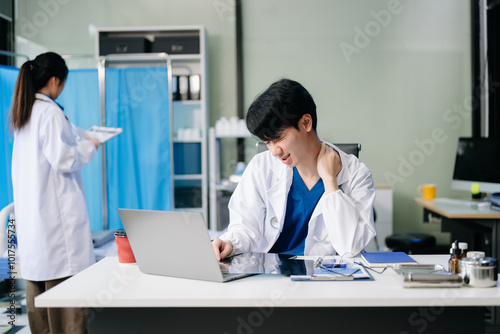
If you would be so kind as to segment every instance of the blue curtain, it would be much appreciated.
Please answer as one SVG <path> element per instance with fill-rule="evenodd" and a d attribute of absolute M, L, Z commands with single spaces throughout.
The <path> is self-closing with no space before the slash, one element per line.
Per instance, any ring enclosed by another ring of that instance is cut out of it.
<path fill-rule="evenodd" d="M 72 123 L 84 129 L 87 129 L 94 125 L 100 125 L 99 95 L 98 82 L 98 74 L 96 69 L 85 69 L 83 70 L 70 70 L 63 91 L 57 100 L 64 108 L 65 113 Z M 97 231 L 102 229 L 102 206 L 101 173 L 101 154 L 99 150 L 94 159 L 86 166 L 81 171 L 89 216 L 91 229 Z"/>
<path fill-rule="evenodd" d="M 122 228 L 117 208 L 132 208 L 158 210 L 172 210 L 172 201 L 173 191 L 171 181 L 170 125 L 168 84 L 166 68 L 154 67 L 152 68 L 127 68 L 106 70 L 106 126 L 122 127 L 124 132 L 107 143 L 107 154 L 108 224 L 109 229 Z M 84 129 L 100 124 L 98 81 L 97 70 L 70 70 L 65 87 L 58 101 L 64 108 L 66 114 L 74 124 Z M 82 175 L 91 225 L 91 230 L 102 230 L 101 154 L 99 150 L 95 159 L 87 166 L 82 169 Z M 9 123 L 5 120 L 0 139 L 0 209 L 13 201 L 10 169 L 13 138 L 9 135 Z M 18 70 L 10 67 L 0 66 L 0 106 L 3 119 L 7 120 Z"/>
<path fill-rule="evenodd" d="M 0 65 L 0 110 L 2 121 L 2 129 L 0 137 L 0 210 L 13 201 L 13 195 L 11 177 L 11 167 L 13 139 L 13 134 L 10 133 L 10 123 L 8 119 L 8 115 L 10 111 L 13 93 L 19 70 L 16 68 Z"/>
<path fill-rule="evenodd" d="M 106 125 L 112 127 L 122 127 L 124 132 L 107 143 L 107 172 L 108 190 L 109 228 L 113 229 L 122 227 L 118 214 L 117 208 L 126 208 L 156 210 L 172 210 L 172 199 L 171 168 L 169 104 L 168 84 L 166 68 L 162 67 L 130 68 L 122 69 L 112 68 L 106 69 Z"/>

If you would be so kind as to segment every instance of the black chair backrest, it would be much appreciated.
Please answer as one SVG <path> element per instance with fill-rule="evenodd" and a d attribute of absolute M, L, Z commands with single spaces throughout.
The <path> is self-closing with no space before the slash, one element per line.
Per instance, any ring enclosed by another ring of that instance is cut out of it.
<path fill-rule="evenodd" d="M 351 143 L 353 144 L 348 143 L 345 143 L 341 144 L 333 144 L 335 145 L 341 150 L 348 154 L 352 154 L 359 158 L 359 152 L 361 149 L 361 144 L 359 143 Z"/>
<path fill-rule="evenodd" d="M 361 144 L 357 143 L 351 143 L 353 144 L 348 143 L 346 143 L 341 144 L 333 144 L 335 145 L 341 150 L 348 154 L 352 154 L 359 158 L 359 152 L 361 149 Z M 267 145 L 263 142 L 258 141 L 256 145 L 257 147 L 257 153 L 259 153 L 263 152 L 267 150 Z"/>

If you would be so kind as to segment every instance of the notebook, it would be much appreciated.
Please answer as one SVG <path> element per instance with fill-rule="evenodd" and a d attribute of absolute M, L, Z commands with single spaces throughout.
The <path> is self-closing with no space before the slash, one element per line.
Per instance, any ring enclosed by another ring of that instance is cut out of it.
<path fill-rule="evenodd" d="M 365 252 L 360 254 L 362 259 L 366 266 L 371 267 L 369 268 L 386 267 L 395 264 L 418 264 L 415 260 L 405 253 L 403 252 Z"/>
<path fill-rule="evenodd" d="M 313 268 L 313 261 L 297 259 L 291 255 L 252 252 L 241 254 L 224 259 L 220 263 L 216 259 L 206 225 L 200 213 L 195 213 L 172 211 L 159 211 L 120 209 L 118 210 L 139 268 L 142 273 L 219 282 L 225 282 L 257 274 L 303 275 Z"/>

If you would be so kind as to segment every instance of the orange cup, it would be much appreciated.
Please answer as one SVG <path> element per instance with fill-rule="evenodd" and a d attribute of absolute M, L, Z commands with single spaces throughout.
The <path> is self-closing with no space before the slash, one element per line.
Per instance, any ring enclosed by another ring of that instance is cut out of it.
<path fill-rule="evenodd" d="M 114 235 L 115 235 L 119 263 L 126 264 L 136 263 L 136 261 L 127 236 L 125 231 L 123 230 L 117 230 Z"/>
<path fill-rule="evenodd" d="M 425 199 L 423 200 L 430 200 L 436 198 L 436 185 L 434 184 L 422 184 L 424 185 L 420 185 L 417 189 L 418 193 Z"/>

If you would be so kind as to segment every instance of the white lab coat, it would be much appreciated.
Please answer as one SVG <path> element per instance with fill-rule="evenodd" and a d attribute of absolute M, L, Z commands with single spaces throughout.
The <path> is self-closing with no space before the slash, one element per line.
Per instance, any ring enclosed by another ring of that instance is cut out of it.
<path fill-rule="evenodd" d="M 357 255 L 376 235 L 373 216 L 373 203 L 376 196 L 371 173 L 367 167 L 353 155 L 348 155 L 330 143 L 340 154 L 343 168 L 337 177 L 339 190 L 321 197 L 309 221 L 308 232 L 305 242 L 305 255 L 316 255 L 320 256 L 337 254 L 342 255 L 348 252 Z M 274 244 L 283 228 L 288 195 L 293 179 L 293 169 L 285 165 L 278 159 L 272 156 L 269 150 L 255 156 L 248 165 L 229 202 L 230 222 L 228 229 L 220 238 L 231 241 L 234 247 L 233 254 L 244 252 L 268 252 Z"/>
<path fill-rule="evenodd" d="M 77 128 L 68 121 L 59 106 L 45 95 L 37 93 L 30 120 L 21 130 L 14 132 L 14 141 L 12 161 L 12 176 L 16 217 L 16 231 L 18 243 L 17 253 L 20 264 L 21 274 L 24 279 L 35 281 L 43 281 L 72 276 L 95 262 L 89 222 L 80 171 L 96 154 L 96 148 L 92 141 L 82 138 L 82 129 Z"/>

